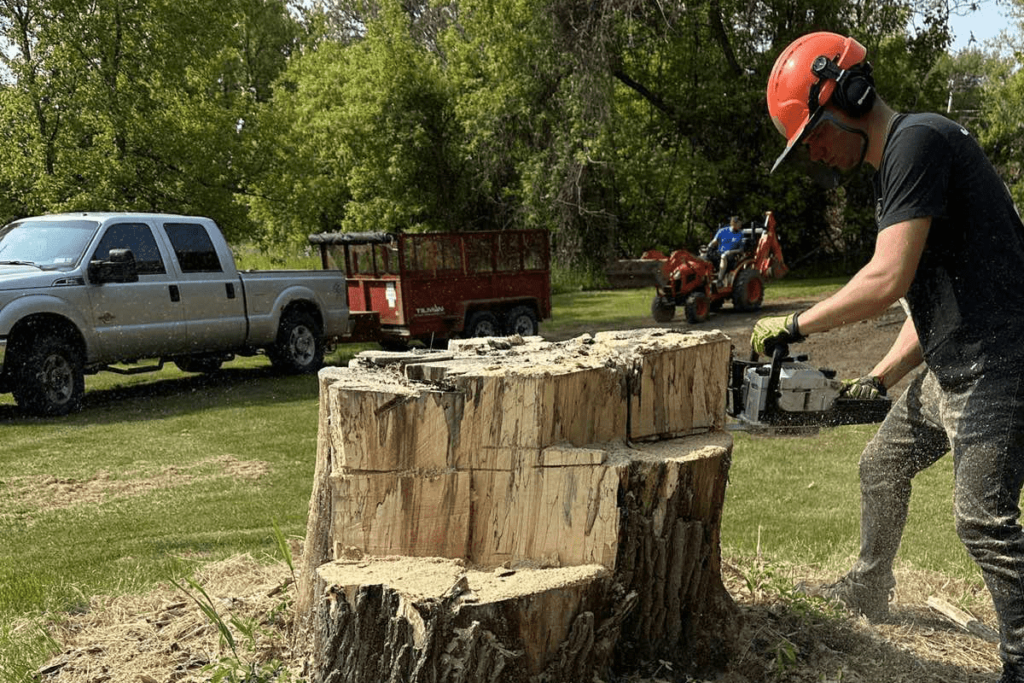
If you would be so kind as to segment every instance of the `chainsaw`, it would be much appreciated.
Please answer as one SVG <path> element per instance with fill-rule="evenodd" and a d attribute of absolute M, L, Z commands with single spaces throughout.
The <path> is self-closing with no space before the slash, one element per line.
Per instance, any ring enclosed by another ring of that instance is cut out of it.
<path fill-rule="evenodd" d="M 890 398 L 859 399 L 843 395 L 842 382 L 836 380 L 836 371 L 812 366 L 805 355 L 791 357 L 787 345 L 775 345 L 770 362 L 760 361 L 755 351 L 749 360 L 732 359 L 729 371 L 726 412 L 737 421 L 728 428 L 754 432 L 807 434 L 817 432 L 818 428 L 843 425 L 877 423 L 883 420 L 891 405 Z"/>

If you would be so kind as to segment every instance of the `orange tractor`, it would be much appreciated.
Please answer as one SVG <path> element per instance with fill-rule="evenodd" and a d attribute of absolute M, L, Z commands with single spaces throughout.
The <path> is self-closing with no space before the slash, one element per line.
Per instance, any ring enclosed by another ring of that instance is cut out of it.
<path fill-rule="evenodd" d="M 683 306 L 688 323 L 697 323 L 707 320 L 711 312 L 719 310 L 728 298 L 739 311 L 755 311 L 761 307 L 766 283 L 772 279 L 782 277 L 787 271 L 775 230 L 775 220 L 771 212 L 766 212 L 763 226 L 752 225 L 743 229 L 742 250 L 728 262 L 724 277 L 718 278 L 718 259 L 706 259 L 706 247 L 702 247 L 700 257 L 682 249 L 674 251 L 668 257 L 656 250 L 649 250 L 639 259 L 617 261 L 608 268 L 607 275 L 612 288 L 636 288 L 654 285 L 656 291 L 651 308 L 654 319 L 662 323 L 672 321 L 678 306 Z"/>

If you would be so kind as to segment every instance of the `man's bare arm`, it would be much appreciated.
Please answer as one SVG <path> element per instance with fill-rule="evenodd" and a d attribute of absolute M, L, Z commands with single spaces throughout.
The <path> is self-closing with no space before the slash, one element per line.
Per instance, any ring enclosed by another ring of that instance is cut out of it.
<path fill-rule="evenodd" d="M 890 388 L 923 362 L 923 352 L 912 320 L 908 315 L 897 338 L 884 357 L 876 365 L 870 373 L 873 377 L 878 377 L 886 388 Z"/>

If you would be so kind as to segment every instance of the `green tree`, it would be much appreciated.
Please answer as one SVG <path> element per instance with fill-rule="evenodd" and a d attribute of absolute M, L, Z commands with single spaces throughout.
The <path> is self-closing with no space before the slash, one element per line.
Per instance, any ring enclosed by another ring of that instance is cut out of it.
<path fill-rule="evenodd" d="M 85 5 L 69 0 L 4 0 L 0 5 L 0 29 L 11 48 L 3 57 L 9 79 L 0 112 L 0 132 L 19 144 L 4 151 L 6 164 L 0 171 L 0 184 L 12 191 L 11 208 L 17 213 L 89 209 L 136 209 L 212 214 L 232 233 L 239 234 L 248 229 L 244 210 L 234 196 L 251 163 L 246 126 L 258 101 L 284 64 L 294 40 L 293 20 L 279 0 L 199 0 L 188 5 L 164 0 L 99 0 Z"/>
<path fill-rule="evenodd" d="M 262 147 L 273 158 L 266 173 L 252 183 L 250 204 L 255 216 L 262 222 L 265 238 L 301 240 L 308 232 L 327 230 L 370 231 L 461 229 L 470 218 L 464 211 L 462 165 L 451 147 L 458 138 L 447 88 L 435 58 L 412 41 L 409 20 L 398 3 L 386 3 L 366 26 L 365 37 L 355 41 L 323 40 L 293 61 L 276 89 L 273 106 L 265 108 Z"/>
<path fill-rule="evenodd" d="M 267 237 L 301 236 L 315 229 L 449 229 L 539 227 L 551 230 L 560 262 L 599 270 L 608 257 L 635 255 L 649 246 L 694 248 L 733 212 L 754 220 L 770 209 L 777 214 L 788 253 L 834 255 L 859 265 L 875 240 L 867 173 L 837 191 L 821 192 L 796 172 L 767 173 L 784 144 L 766 114 L 765 84 L 778 52 L 798 35 L 815 30 L 832 30 L 857 37 L 867 46 L 881 93 L 899 110 L 936 110 L 946 106 L 952 78 L 969 78 L 970 65 L 945 61 L 950 13 L 968 9 L 965 1 L 709 0 L 684 5 L 623 0 L 463 0 L 433 3 L 389 0 L 323 0 L 307 15 L 308 47 L 292 64 L 260 116 L 267 172 L 250 186 L 252 208 Z"/>

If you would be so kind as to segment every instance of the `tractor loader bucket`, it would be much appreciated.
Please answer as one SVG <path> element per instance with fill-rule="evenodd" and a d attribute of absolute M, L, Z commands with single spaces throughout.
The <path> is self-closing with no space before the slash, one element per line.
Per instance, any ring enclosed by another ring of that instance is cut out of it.
<path fill-rule="evenodd" d="M 659 289 L 664 287 L 668 282 L 664 272 L 665 261 L 657 259 L 636 259 L 634 260 L 619 260 L 608 265 L 606 269 L 606 275 L 610 285 L 614 289 L 641 288 L 653 287 Z"/>

